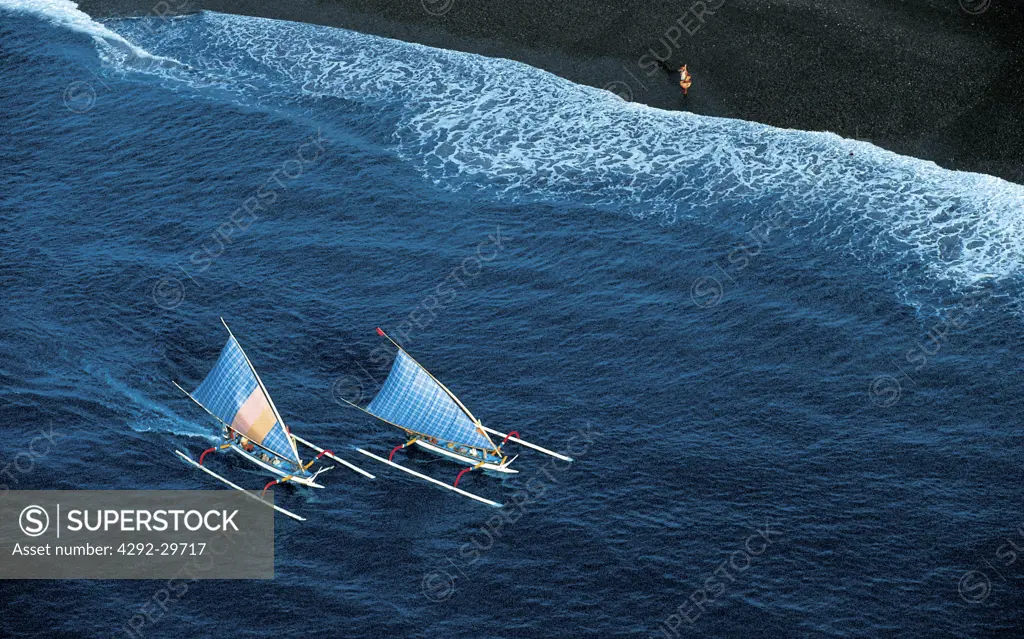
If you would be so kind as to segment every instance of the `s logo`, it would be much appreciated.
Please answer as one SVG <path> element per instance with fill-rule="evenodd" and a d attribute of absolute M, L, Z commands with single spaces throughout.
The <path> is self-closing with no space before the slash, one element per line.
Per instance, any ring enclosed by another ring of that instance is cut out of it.
<path fill-rule="evenodd" d="M 32 537 L 37 537 L 45 533 L 49 525 L 49 518 L 46 510 L 39 506 L 35 505 L 31 505 L 23 509 L 19 517 L 19 525 L 25 535 Z"/>

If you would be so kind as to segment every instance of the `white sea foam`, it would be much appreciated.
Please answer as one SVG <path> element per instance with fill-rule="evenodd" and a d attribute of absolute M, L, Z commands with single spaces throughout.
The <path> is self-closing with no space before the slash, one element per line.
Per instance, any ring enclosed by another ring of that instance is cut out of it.
<path fill-rule="evenodd" d="M 642 218 L 732 220 L 750 224 L 785 214 L 789 236 L 848 254 L 896 279 L 921 277 L 963 288 L 985 281 L 1019 278 L 1024 234 L 1024 187 L 989 176 L 942 169 L 931 162 L 897 155 L 871 145 L 830 134 L 785 130 L 748 122 L 666 111 L 625 102 L 611 93 L 573 83 L 521 63 L 426 47 L 332 28 L 204 12 L 158 34 L 121 22 L 152 50 L 170 53 L 265 100 L 279 96 L 338 97 L 380 107 L 382 113 L 398 113 L 393 140 L 403 157 L 439 185 L 458 190 L 480 189 L 493 196 L 519 202 L 555 199 L 624 211 Z"/>
<path fill-rule="evenodd" d="M 154 63 L 165 66 L 177 66 L 179 62 L 171 58 L 153 55 L 96 21 L 79 9 L 77 4 L 69 0 L 0 0 L 0 9 L 42 18 L 54 25 L 91 36 L 104 53 L 109 54 L 122 61 L 130 60 L 135 62 Z"/>

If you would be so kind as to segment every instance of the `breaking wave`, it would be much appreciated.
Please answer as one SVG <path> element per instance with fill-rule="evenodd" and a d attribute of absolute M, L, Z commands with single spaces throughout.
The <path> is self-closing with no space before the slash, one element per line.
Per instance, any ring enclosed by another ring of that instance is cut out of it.
<path fill-rule="evenodd" d="M 153 55 L 96 21 L 79 9 L 77 3 L 67 0 L 0 0 L 0 10 L 5 10 L 17 14 L 29 15 L 42 18 L 55 26 L 91 36 L 103 54 L 120 63 L 143 67 L 153 66 L 164 67 L 177 67 L 181 64 L 172 58 Z"/>
<path fill-rule="evenodd" d="M 748 226 L 766 221 L 778 222 L 789 238 L 843 253 L 907 285 L 905 301 L 914 304 L 921 287 L 946 295 L 981 282 L 1016 282 L 1024 233 L 1024 187 L 991 176 L 946 170 L 928 161 L 907 157 L 831 134 L 780 129 L 750 122 L 666 111 L 626 102 L 609 92 L 576 84 L 522 63 L 427 47 L 333 28 L 205 12 L 174 21 L 174 28 L 152 29 L 145 20 L 109 21 L 125 38 L 89 20 L 89 27 L 127 44 L 128 39 L 183 62 L 225 88 L 260 104 L 302 97 L 319 120 L 335 118 L 338 99 L 373 107 L 388 130 L 377 133 L 408 162 L 436 184 L 455 191 L 479 191 L 488 197 L 518 203 L 556 200 L 617 211 L 669 223 L 683 219 Z"/>

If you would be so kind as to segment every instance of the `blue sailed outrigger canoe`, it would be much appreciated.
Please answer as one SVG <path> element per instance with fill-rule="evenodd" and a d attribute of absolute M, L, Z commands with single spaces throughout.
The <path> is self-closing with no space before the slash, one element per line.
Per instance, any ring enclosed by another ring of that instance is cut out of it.
<path fill-rule="evenodd" d="M 232 451 L 277 478 L 264 487 L 264 492 L 273 485 L 288 482 L 312 488 L 324 488 L 317 481 L 318 476 L 335 466 L 312 467 L 321 457 L 326 457 L 371 479 L 373 475 L 292 433 L 285 423 L 257 372 L 223 319 L 229 338 L 213 368 L 196 389 L 191 394 L 175 382 L 175 386 L 217 420 L 222 427 L 225 443 L 205 450 L 197 462 L 181 451 L 175 451 L 183 459 L 226 484 L 239 490 L 244 490 L 202 465 L 206 455 L 227 449 Z M 298 443 L 319 453 L 307 463 L 299 456 Z M 276 510 L 298 520 L 303 519 L 275 505 Z"/>
<path fill-rule="evenodd" d="M 406 432 L 410 439 L 392 450 L 387 460 L 362 449 L 356 450 L 374 459 L 480 502 L 497 507 L 502 505 L 457 488 L 459 481 L 466 472 L 477 470 L 490 474 L 507 475 L 520 472 L 510 467 L 518 455 L 510 459 L 502 452 L 502 446 L 511 441 L 571 463 L 571 458 L 521 440 L 515 430 L 507 434 L 485 427 L 452 392 L 381 329 L 377 328 L 377 334 L 389 340 L 397 350 L 389 375 L 375 397 L 365 408 L 347 400 L 343 401 L 383 422 Z M 395 452 L 412 445 L 438 456 L 465 465 L 451 486 L 394 463 Z M 500 444 L 495 444 L 490 435 L 504 438 Z"/>

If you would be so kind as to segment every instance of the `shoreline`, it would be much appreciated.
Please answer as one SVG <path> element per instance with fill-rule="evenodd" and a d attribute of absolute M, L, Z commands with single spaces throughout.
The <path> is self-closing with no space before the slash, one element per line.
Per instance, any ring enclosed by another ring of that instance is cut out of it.
<path fill-rule="evenodd" d="M 488 0 L 426 0 L 395 3 L 388 0 L 295 0 L 286 4 L 267 0 L 81 0 L 78 7 L 95 18 L 177 15 L 205 10 L 332 26 L 437 47 L 520 61 L 582 84 L 610 90 L 627 99 L 659 108 L 751 121 L 789 129 L 832 132 L 846 138 L 862 140 L 897 153 L 932 161 L 947 169 L 986 173 L 1024 185 L 1024 0 L 932 0 L 907 0 L 898 6 L 878 0 L 861 0 L 839 7 L 817 6 L 808 0 L 705 0 L 680 4 L 592 0 L 557 6 L 535 1 L 511 4 Z M 675 66 L 687 62 L 695 79 L 686 99 L 675 81 L 656 64 L 663 57 Z M 965 10 L 988 6 L 976 15 Z"/>

